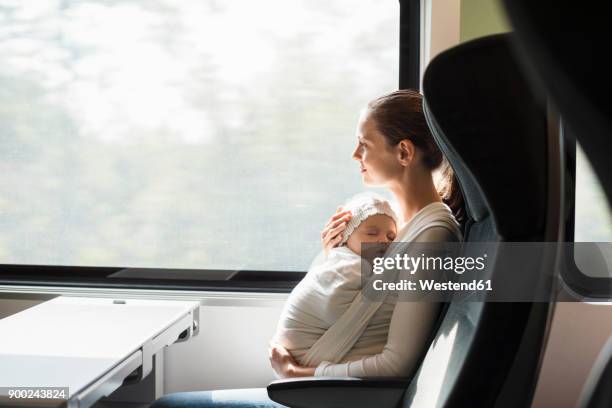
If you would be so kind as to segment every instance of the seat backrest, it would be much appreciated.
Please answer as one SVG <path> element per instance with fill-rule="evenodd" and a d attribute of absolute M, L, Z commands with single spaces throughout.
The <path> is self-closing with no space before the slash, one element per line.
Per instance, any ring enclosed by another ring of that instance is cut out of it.
<path fill-rule="evenodd" d="M 551 0 L 502 0 L 507 16 L 515 31 L 514 40 L 517 57 L 525 66 L 530 78 L 540 87 L 546 91 L 563 118 L 566 130 L 579 141 L 595 172 L 610 203 L 612 202 L 612 161 L 610 157 L 612 153 L 612 105 L 608 82 L 611 69 L 608 52 L 604 51 L 609 48 L 609 14 L 606 2 L 594 2 L 588 7 L 576 7 L 576 3 Z"/>
<path fill-rule="evenodd" d="M 467 256 L 471 254 L 470 242 L 543 241 L 547 220 L 547 115 L 542 103 L 533 94 L 511 53 L 508 33 L 483 38 L 463 44 L 440 54 L 429 64 L 423 80 L 424 110 L 432 132 L 456 174 L 466 203 L 465 235 Z M 532 303 L 501 303 L 471 302 L 464 298 L 452 298 L 431 346 L 404 397 L 403 406 L 426 407 L 461 406 L 500 406 L 499 395 L 508 391 L 504 386 L 521 344 L 522 336 L 534 307 Z M 520 406 L 530 398 L 530 390 L 524 390 L 524 396 L 514 392 L 511 398 L 504 398 L 510 405 Z M 503 252 L 489 260 L 491 278 L 495 278 L 496 265 L 504 262 Z"/>

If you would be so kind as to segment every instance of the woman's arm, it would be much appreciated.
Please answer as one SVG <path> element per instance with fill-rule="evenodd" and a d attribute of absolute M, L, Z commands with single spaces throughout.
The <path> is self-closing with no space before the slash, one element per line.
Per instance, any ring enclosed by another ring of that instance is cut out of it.
<path fill-rule="evenodd" d="M 391 320 L 387 342 L 381 353 L 345 363 L 335 364 L 323 362 L 315 370 L 315 376 L 341 376 L 360 377 L 383 376 L 408 376 L 415 367 L 417 360 L 425 350 L 427 340 L 437 316 L 440 304 L 427 302 L 398 302 L 395 306 Z"/>
<path fill-rule="evenodd" d="M 317 367 L 305 367 L 298 364 L 286 349 L 279 345 L 273 345 L 270 349 L 270 358 L 271 366 L 280 378 L 316 376 L 344 376 L 359 377 L 382 376 L 406 376 L 410 374 L 418 358 L 423 351 L 429 334 L 436 317 L 439 305 L 435 303 L 417 302 L 400 302 L 395 306 L 391 321 L 387 343 L 380 354 L 365 357 L 359 360 L 338 364 L 323 362 Z"/>

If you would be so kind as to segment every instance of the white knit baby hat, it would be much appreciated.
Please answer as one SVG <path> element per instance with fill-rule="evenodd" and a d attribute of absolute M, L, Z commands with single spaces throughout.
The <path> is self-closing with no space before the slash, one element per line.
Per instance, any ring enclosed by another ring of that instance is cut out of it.
<path fill-rule="evenodd" d="M 349 210 L 351 211 L 352 217 L 347 224 L 346 228 L 343 232 L 343 238 L 340 245 L 344 244 L 355 229 L 365 220 L 369 217 L 378 214 L 383 214 L 389 216 L 397 223 L 397 217 L 389 201 L 378 195 L 370 192 L 359 194 L 353 197 L 342 206 L 344 211 Z"/>

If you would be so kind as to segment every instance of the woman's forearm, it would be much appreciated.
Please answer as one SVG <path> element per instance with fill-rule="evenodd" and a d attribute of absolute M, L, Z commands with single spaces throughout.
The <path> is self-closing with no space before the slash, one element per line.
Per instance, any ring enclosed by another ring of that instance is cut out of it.
<path fill-rule="evenodd" d="M 315 367 L 305 367 L 297 365 L 291 365 L 289 369 L 289 373 L 288 373 L 290 377 L 310 377 L 315 375 Z"/>

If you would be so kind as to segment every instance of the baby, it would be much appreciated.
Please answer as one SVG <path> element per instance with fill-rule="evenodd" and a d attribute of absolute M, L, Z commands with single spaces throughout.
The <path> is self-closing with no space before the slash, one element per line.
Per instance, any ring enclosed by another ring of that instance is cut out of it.
<path fill-rule="evenodd" d="M 282 312 L 273 341 L 285 347 L 299 364 L 304 364 L 303 358 L 311 347 L 345 312 L 361 289 L 361 243 L 389 243 L 395 239 L 397 232 L 397 218 L 388 201 L 373 195 L 361 195 L 351 199 L 343 208 L 352 212 L 352 217 L 348 223 L 339 246 L 330 250 L 327 256 L 315 259 L 307 274 L 291 293 Z M 310 365 L 321 363 L 318 361 L 309 361 Z"/>

